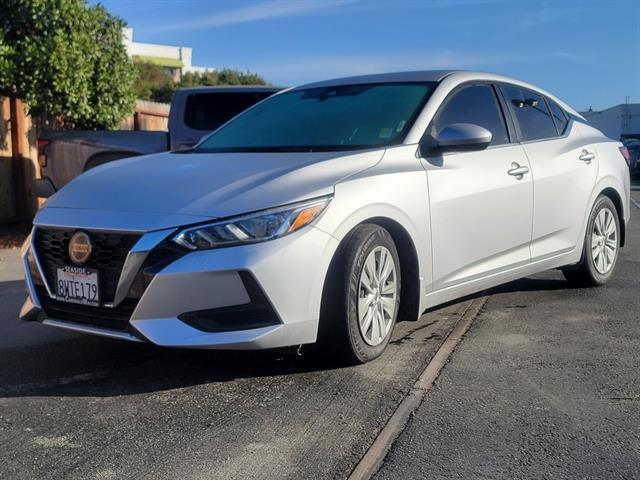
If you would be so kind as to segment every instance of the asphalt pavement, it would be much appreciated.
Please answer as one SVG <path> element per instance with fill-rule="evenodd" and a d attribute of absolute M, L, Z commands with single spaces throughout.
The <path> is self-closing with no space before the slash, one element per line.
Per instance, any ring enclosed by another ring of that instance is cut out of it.
<path fill-rule="evenodd" d="M 330 368 L 289 352 L 225 352 L 165 349 L 61 331 L 44 325 L 18 322 L 17 313 L 25 295 L 17 250 L 0 250 L 0 479 L 255 478 L 347 478 L 469 304 L 469 299 L 426 313 L 418 323 L 399 323 L 387 352 L 376 362 L 352 368 Z M 634 207 L 634 219 L 612 284 L 600 289 L 571 289 L 556 270 L 515 282 L 495 290 L 421 405 L 397 439 L 376 477 L 385 478 L 640 478 L 640 227 L 640 212 Z"/>
<path fill-rule="evenodd" d="M 375 479 L 515 479 L 640 479 L 640 210 L 632 205 L 632 222 L 613 280 L 606 287 L 570 289 L 559 271 L 548 272 L 508 284 L 495 290 L 429 393 L 391 449 Z M 640 191 L 633 194 L 640 201 Z"/>
<path fill-rule="evenodd" d="M 70 333 L 38 324 L 18 322 L 17 314 L 25 293 L 16 250 L 0 252 L 0 479 L 71 478 L 83 479 L 232 478 L 346 478 L 366 451 L 469 302 L 463 302 L 428 313 L 418 322 L 400 323 L 383 358 L 367 365 L 337 369 L 318 364 L 303 355 L 301 359 L 288 352 L 226 352 L 162 349 L 151 346 Z"/>

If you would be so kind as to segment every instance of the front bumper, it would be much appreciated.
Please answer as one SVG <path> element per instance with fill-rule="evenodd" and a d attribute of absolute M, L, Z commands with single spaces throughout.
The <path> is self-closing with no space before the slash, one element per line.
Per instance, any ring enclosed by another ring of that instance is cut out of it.
<path fill-rule="evenodd" d="M 46 280 L 32 234 L 23 247 L 22 254 L 29 296 L 21 312 L 21 318 L 76 331 L 135 341 L 146 341 L 160 346 L 227 349 L 265 349 L 312 343 L 316 340 L 322 291 L 327 270 L 338 243 L 333 237 L 314 227 L 308 227 L 283 238 L 258 244 L 186 253 L 154 273 L 150 282 L 135 302 L 126 297 L 136 275 L 151 252 L 175 230 L 145 233 L 130 251 L 120 277 L 120 281 L 113 304 L 100 307 L 76 307 L 73 315 L 66 314 Z M 78 317 L 84 311 L 87 319 L 100 316 L 111 308 L 123 310 L 123 305 L 131 305 L 132 311 L 124 329 L 106 328 Z"/>

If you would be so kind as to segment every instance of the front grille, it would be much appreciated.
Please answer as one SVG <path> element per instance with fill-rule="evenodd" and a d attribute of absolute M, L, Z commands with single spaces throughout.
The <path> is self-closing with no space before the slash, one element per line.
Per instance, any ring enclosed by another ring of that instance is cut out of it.
<path fill-rule="evenodd" d="M 116 330 L 129 331 L 129 321 L 141 297 L 155 275 L 163 268 L 187 253 L 186 249 L 181 248 L 169 241 L 163 241 L 149 253 L 129 290 L 127 297 L 116 307 L 99 307 L 68 303 L 50 298 L 44 286 L 36 285 L 36 293 L 47 317 L 58 320 Z M 117 285 L 127 254 L 141 235 L 88 232 L 94 243 L 94 250 L 90 259 L 86 264 L 87 268 L 99 269 L 102 303 L 109 303 L 113 301 Z M 75 230 L 45 229 L 37 229 L 34 240 L 37 255 L 48 283 L 55 290 L 56 271 L 59 266 L 72 264 L 68 254 L 68 243 Z"/>
<path fill-rule="evenodd" d="M 37 287 L 36 291 L 47 317 L 54 319 L 80 324 L 121 331 L 128 331 L 129 324 L 129 320 L 138 302 L 137 299 L 127 298 L 114 308 L 88 306 L 64 302 L 52 299 L 48 295 L 46 291 L 43 287 Z"/>
<path fill-rule="evenodd" d="M 128 253 L 142 235 L 134 234 L 99 232 L 88 232 L 93 242 L 93 250 L 89 259 L 82 267 L 98 269 L 101 289 L 101 299 L 103 303 L 109 303 L 113 301 L 122 269 Z M 74 265 L 68 255 L 69 240 L 76 230 L 64 229 L 36 228 L 34 243 L 37 255 L 49 286 L 55 291 L 57 268 Z"/>

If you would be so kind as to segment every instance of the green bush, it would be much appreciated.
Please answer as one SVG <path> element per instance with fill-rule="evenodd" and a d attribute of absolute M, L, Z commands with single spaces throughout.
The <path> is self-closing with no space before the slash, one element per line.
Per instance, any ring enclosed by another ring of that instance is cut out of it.
<path fill-rule="evenodd" d="M 122 42 L 122 20 L 110 14 L 100 5 L 88 6 L 84 0 L 0 0 L 0 94 L 18 97 L 27 103 L 32 114 L 58 117 L 66 126 L 89 129 L 116 128 L 124 117 L 133 111 L 135 100 L 133 89 L 135 71 Z"/>
<path fill-rule="evenodd" d="M 172 74 L 167 71 L 164 67 L 142 61 L 134 60 L 134 64 L 137 72 L 134 88 L 136 98 L 144 100 L 149 100 L 166 103 L 170 102 L 176 87 Z"/>
<path fill-rule="evenodd" d="M 219 71 L 193 72 L 187 72 L 183 74 L 179 82 L 174 82 L 173 77 L 164 67 L 140 61 L 134 61 L 138 73 L 135 85 L 135 91 L 139 99 L 169 103 L 176 89 L 183 87 L 233 85 L 266 85 L 267 83 L 262 77 L 254 73 L 225 68 Z"/>

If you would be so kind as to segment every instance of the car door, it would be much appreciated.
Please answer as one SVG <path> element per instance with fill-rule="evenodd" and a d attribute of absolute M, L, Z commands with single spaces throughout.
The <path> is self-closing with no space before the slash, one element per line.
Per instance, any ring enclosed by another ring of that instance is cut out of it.
<path fill-rule="evenodd" d="M 433 290 L 446 288 L 529 263 L 533 197 L 533 188 L 530 174 L 515 175 L 514 169 L 528 170 L 528 162 L 521 145 L 512 142 L 513 131 L 508 128 L 504 111 L 494 86 L 488 83 L 464 85 L 451 93 L 437 112 L 426 134 L 434 136 L 446 126 L 456 123 L 470 123 L 484 127 L 492 133 L 492 142 L 486 150 L 469 152 L 446 153 L 439 157 L 426 157 L 424 163 L 427 172 L 432 230 Z"/>
<path fill-rule="evenodd" d="M 515 121 L 523 147 L 530 163 L 534 187 L 534 198 L 531 252 L 533 262 L 574 250 L 584 234 L 583 223 L 590 207 L 589 200 L 596 182 L 598 167 L 597 153 L 593 145 L 586 145 L 574 123 L 557 103 L 534 91 L 510 85 L 500 85 L 501 89 Z"/>

